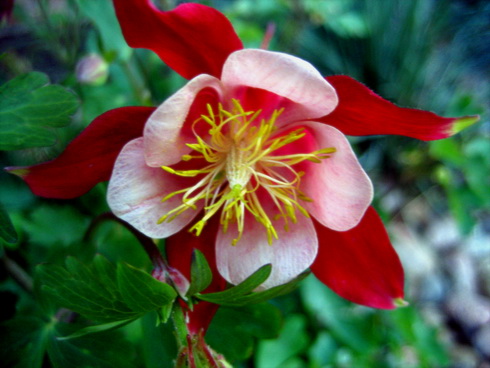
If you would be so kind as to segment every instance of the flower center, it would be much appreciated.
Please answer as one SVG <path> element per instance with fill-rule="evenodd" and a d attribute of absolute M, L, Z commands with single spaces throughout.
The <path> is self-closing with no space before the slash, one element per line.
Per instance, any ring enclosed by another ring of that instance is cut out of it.
<path fill-rule="evenodd" d="M 277 128 L 275 124 L 283 109 L 275 110 L 268 119 L 257 119 L 261 111 L 245 111 L 238 100 L 232 99 L 233 108 L 229 112 L 220 104 L 216 113 L 208 103 L 208 115 L 203 115 L 193 123 L 192 127 L 196 142 L 186 144 L 194 152 L 181 156 L 184 161 L 200 159 L 203 167 L 195 170 L 175 170 L 166 166 L 161 166 L 164 171 L 184 177 L 200 177 L 194 185 L 167 195 L 162 201 L 183 193 L 182 204 L 160 218 L 159 223 L 171 221 L 189 208 L 197 209 L 197 202 L 204 201 L 204 216 L 189 229 L 199 235 L 210 218 L 221 210 L 220 222 L 226 232 L 230 223 L 236 223 L 239 235 L 231 242 L 235 246 L 243 234 L 246 211 L 266 228 L 269 245 L 279 236 L 260 200 L 272 201 L 278 213 L 273 220 L 283 219 L 285 228 L 289 231 L 289 223 L 297 223 L 296 210 L 308 217 L 310 216 L 298 200 L 311 201 L 300 189 L 301 178 L 305 172 L 295 170 L 293 166 L 304 161 L 319 163 L 335 152 L 335 148 L 327 148 L 304 154 L 278 154 L 277 150 L 298 140 L 305 136 L 304 128 L 299 128 L 283 135 L 273 136 Z M 206 124 L 208 135 L 201 137 L 196 131 L 196 124 Z"/>

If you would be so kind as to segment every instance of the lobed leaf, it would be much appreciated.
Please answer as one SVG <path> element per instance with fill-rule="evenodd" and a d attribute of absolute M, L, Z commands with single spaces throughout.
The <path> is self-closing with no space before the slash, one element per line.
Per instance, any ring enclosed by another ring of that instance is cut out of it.
<path fill-rule="evenodd" d="M 15 150 L 36 147 L 43 147 L 53 145 L 57 139 L 51 128 L 57 128 L 67 125 L 70 121 L 70 116 L 78 109 L 79 101 L 75 95 L 59 85 L 50 85 L 48 77 L 44 73 L 32 72 L 13 79 L 0 87 L 0 150 Z"/>
<path fill-rule="evenodd" d="M 155 279 L 149 274 L 125 264 L 118 264 L 117 267 L 102 256 L 98 254 L 90 265 L 86 265 L 71 257 L 67 258 L 65 267 L 44 264 L 37 267 L 37 271 L 43 289 L 51 294 L 53 300 L 60 305 L 81 314 L 90 319 L 105 323 L 135 319 L 152 310 L 159 310 L 173 301 L 177 293 L 168 285 Z"/>
<path fill-rule="evenodd" d="M 117 266 L 117 281 L 124 302 L 134 311 L 144 313 L 155 310 L 159 310 L 163 306 L 170 304 L 177 295 L 176 291 L 169 285 L 155 279 L 149 274 L 130 265 L 119 263 Z"/>

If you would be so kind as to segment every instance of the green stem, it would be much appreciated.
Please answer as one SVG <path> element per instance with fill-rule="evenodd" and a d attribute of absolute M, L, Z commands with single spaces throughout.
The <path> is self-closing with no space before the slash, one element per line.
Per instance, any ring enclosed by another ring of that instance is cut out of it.
<path fill-rule="evenodd" d="M 7 271 L 18 284 L 28 292 L 33 292 L 33 281 L 31 277 L 14 261 L 5 255 L 0 259 Z"/>
<path fill-rule="evenodd" d="M 136 78 L 129 62 L 130 61 L 123 61 L 122 66 L 124 70 L 132 88 L 135 97 L 141 104 L 146 105 L 151 105 L 151 102 L 149 98 L 149 94 L 140 81 Z"/>
<path fill-rule="evenodd" d="M 188 333 L 185 321 L 185 316 L 183 311 L 181 307 L 178 303 L 175 303 L 172 313 L 172 318 L 174 326 L 176 338 L 179 350 L 187 346 L 187 339 Z"/>

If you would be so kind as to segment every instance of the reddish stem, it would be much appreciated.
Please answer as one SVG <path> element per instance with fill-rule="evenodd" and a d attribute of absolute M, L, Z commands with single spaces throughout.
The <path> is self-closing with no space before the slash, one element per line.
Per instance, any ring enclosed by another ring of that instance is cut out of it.
<path fill-rule="evenodd" d="M 203 334 L 201 331 L 198 336 L 198 343 L 200 347 L 204 353 L 206 357 L 208 362 L 211 364 L 210 367 L 215 368 L 220 368 L 220 367 L 214 358 L 214 357 L 211 352 L 208 345 L 205 343 Z"/>
<path fill-rule="evenodd" d="M 275 23 L 271 22 L 270 21 L 267 25 L 266 31 L 260 47 L 262 49 L 266 50 L 269 48 L 270 44 L 271 41 L 275 33 L 276 29 Z"/>
<path fill-rule="evenodd" d="M 192 368 L 196 368 L 193 351 L 193 346 L 192 337 L 189 333 L 187 336 L 187 341 L 188 347 L 187 345 L 188 351 L 188 358 L 189 366 Z"/>

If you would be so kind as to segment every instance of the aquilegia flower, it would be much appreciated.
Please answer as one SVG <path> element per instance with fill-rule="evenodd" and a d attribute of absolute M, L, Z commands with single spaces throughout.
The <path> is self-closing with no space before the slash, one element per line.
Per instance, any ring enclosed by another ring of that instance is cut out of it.
<path fill-rule="evenodd" d="M 318 240 L 311 215 L 323 226 L 338 231 L 346 231 L 357 225 L 372 200 L 372 185 L 342 133 L 328 125 L 313 121 L 330 113 L 337 105 L 337 96 L 333 87 L 307 62 L 289 55 L 260 50 L 247 49 L 233 52 L 225 62 L 220 79 L 204 74 L 193 78 L 187 85 L 157 108 L 146 123 L 143 136 L 128 143 L 118 157 L 109 183 L 108 202 L 114 213 L 148 236 L 155 238 L 167 238 L 193 222 L 190 231 L 199 236 L 213 216 L 218 218 L 222 228 L 216 233 L 216 253 L 218 270 L 223 277 L 233 284 L 238 284 L 264 264 L 272 263 L 272 274 L 262 287 L 267 288 L 288 282 L 309 267 L 317 256 Z"/>
<path fill-rule="evenodd" d="M 429 112 L 398 107 L 376 95 L 363 85 L 346 76 L 323 77 L 309 63 L 289 55 L 264 50 L 244 49 L 226 18 L 214 9 L 196 4 L 184 4 L 169 12 L 160 12 L 149 1 L 115 0 L 116 12 L 125 37 L 131 46 L 153 49 L 172 69 L 191 81 L 157 108 L 129 107 L 112 110 L 100 116 L 54 161 L 31 167 L 12 170 L 24 178 L 34 192 L 47 197 L 69 198 L 83 194 L 98 182 L 110 179 L 108 201 L 114 213 L 148 236 L 166 239 L 170 263 L 183 263 L 178 254 L 188 254 L 189 247 L 199 248 L 215 258 L 210 260 L 212 268 L 231 283 L 239 283 L 264 264 L 272 263 L 272 274 L 261 288 L 269 288 L 289 281 L 308 268 L 323 282 L 340 295 L 356 303 L 379 308 L 394 308 L 403 297 L 403 270 L 379 217 L 370 205 L 373 194 L 371 182 L 361 167 L 344 135 L 398 134 L 425 140 L 445 138 L 476 121 L 477 117 L 443 118 Z"/>

